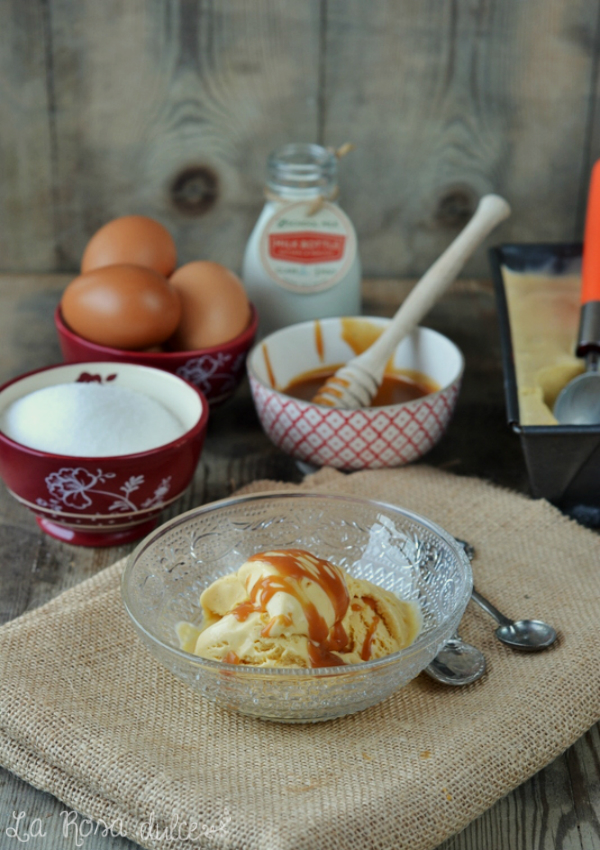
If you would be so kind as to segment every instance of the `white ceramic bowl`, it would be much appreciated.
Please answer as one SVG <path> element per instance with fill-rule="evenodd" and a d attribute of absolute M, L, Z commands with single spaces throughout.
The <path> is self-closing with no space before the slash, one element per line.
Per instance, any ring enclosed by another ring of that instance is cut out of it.
<path fill-rule="evenodd" d="M 343 319 L 333 318 L 296 324 L 275 332 L 254 347 L 249 356 L 247 366 L 254 403 L 263 428 L 274 444 L 297 459 L 319 466 L 329 466 L 348 470 L 399 466 L 420 458 L 439 441 L 448 426 L 459 392 L 464 365 L 463 356 L 455 344 L 438 332 L 420 326 L 398 345 L 393 356 L 393 370 L 413 370 L 425 374 L 439 386 L 440 390 L 412 401 L 392 405 L 355 410 L 336 409 L 293 398 L 282 391 L 295 377 L 327 365 L 347 362 L 357 354 L 343 338 Z M 362 321 L 383 329 L 391 320 L 378 317 L 361 317 Z"/>

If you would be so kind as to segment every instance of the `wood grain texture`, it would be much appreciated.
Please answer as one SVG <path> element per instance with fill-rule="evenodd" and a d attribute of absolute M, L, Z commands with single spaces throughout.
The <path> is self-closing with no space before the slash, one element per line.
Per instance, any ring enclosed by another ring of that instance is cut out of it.
<path fill-rule="evenodd" d="M 181 0 L 169 3 L 140 0 L 51 0 L 51 19 L 57 111 L 56 123 L 59 199 L 58 223 L 60 262 L 65 268 L 76 267 L 87 239 L 101 223 L 118 215 L 143 212 L 167 224 L 175 235 L 181 261 L 209 257 L 236 268 L 240 265 L 244 247 L 263 201 L 266 155 L 277 145 L 294 138 L 310 139 L 316 135 L 318 76 L 318 3 L 269 0 L 248 4 L 233 0 Z M 180 210 L 201 200 L 203 183 L 213 178 L 210 212 L 198 218 Z"/>
<path fill-rule="evenodd" d="M 594 162 L 600 158 L 600 127 L 599 123 L 600 111 L 600 5 L 597 11 L 596 27 L 592 30 L 580 31 L 579 36 L 585 42 L 592 57 L 592 66 L 590 100 L 590 104 L 588 116 L 588 131 L 587 145 L 585 150 L 584 175 L 580 189 L 580 201 L 578 205 L 578 232 L 583 233 L 589 180 Z"/>
<path fill-rule="evenodd" d="M 364 264 L 370 274 L 420 273 L 436 258 L 474 209 L 478 197 L 493 190 L 506 197 L 514 210 L 511 219 L 496 230 L 488 241 L 569 241 L 576 235 L 579 189 L 585 167 L 593 52 L 586 38 L 595 32 L 598 3 L 587 0 L 566 3 L 561 0 L 455 0 L 417 4 L 392 0 L 367 5 L 354 0 L 327 0 L 324 139 L 329 142 L 348 137 L 357 147 L 343 167 L 343 203 L 357 227 Z M 464 273 L 486 275 L 487 261 L 482 247 Z"/>
<path fill-rule="evenodd" d="M 47 35 L 47 17 L 43 0 L 31 0 L 25 4 L 17 0 L 3 0 L 0 7 L 0 269 L 54 269 L 56 264 L 53 219 L 53 180 L 51 118 L 53 109 L 48 83 L 47 66 L 51 59 Z"/>
<path fill-rule="evenodd" d="M 600 153 L 599 113 L 600 0 L 375 0 L 369 4 L 354 0 L 126 0 L 1 0 L 0 53 L 0 154 L 3 170 L 0 197 L 0 268 L 19 270 L 76 269 L 87 238 L 108 218 L 133 212 L 150 214 L 170 226 L 183 261 L 206 256 L 239 269 L 245 243 L 261 206 L 266 156 L 276 145 L 296 139 L 336 145 L 350 139 L 357 148 L 341 167 L 342 202 L 357 226 L 365 271 L 372 275 L 409 275 L 423 272 L 451 239 L 483 193 L 496 189 L 512 203 L 514 215 L 490 240 L 568 241 L 581 235 L 590 167 Z M 486 255 L 480 249 L 465 273 L 487 275 Z"/>

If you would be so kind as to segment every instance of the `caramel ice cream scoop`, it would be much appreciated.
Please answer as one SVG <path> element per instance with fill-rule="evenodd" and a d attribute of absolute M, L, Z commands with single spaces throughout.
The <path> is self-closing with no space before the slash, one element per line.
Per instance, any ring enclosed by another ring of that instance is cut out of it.
<path fill-rule="evenodd" d="M 412 643 L 420 630 L 421 618 L 417 604 L 405 601 L 366 580 L 354 578 L 341 568 L 302 549 L 286 549 L 258 553 L 247 560 L 236 573 L 218 579 L 204 591 L 200 598 L 204 619 L 200 629 L 188 623 L 179 623 L 177 630 L 182 649 L 199 656 L 230 663 L 259 666 L 314 668 L 358 663 L 391 654 Z"/>

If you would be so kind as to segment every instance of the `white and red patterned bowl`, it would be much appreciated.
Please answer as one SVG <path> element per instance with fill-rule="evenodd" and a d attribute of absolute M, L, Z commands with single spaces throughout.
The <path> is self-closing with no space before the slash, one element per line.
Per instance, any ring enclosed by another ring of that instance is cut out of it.
<path fill-rule="evenodd" d="M 193 383 L 203 394 L 212 408 L 224 403 L 233 393 L 244 375 L 246 357 L 254 341 L 258 324 L 258 317 L 255 309 L 251 304 L 251 319 L 247 328 L 234 339 L 216 346 L 192 351 L 133 351 L 114 348 L 94 343 L 81 337 L 68 327 L 61 315 L 60 306 L 55 309 L 54 320 L 64 361 L 70 363 L 99 361 L 137 364 L 165 370 Z"/>
<path fill-rule="evenodd" d="M 319 466 L 328 466 L 349 470 L 400 466 L 420 458 L 439 441 L 448 425 L 458 397 L 464 365 L 463 356 L 455 344 L 438 332 L 420 326 L 397 346 L 393 359 L 394 369 L 414 370 L 425 374 L 440 386 L 440 390 L 412 401 L 400 404 L 355 410 L 336 409 L 293 398 L 281 391 L 294 379 L 304 373 L 332 364 L 346 363 L 356 353 L 344 339 L 342 319 L 332 318 L 291 325 L 268 336 L 251 351 L 247 366 L 254 403 L 263 428 L 274 444 L 297 459 Z M 377 317 L 361 317 L 364 322 L 384 328 L 391 320 Z"/>
<path fill-rule="evenodd" d="M 0 413 L 15 400 L 43 387 L 78 381 L 109 382 L 144 393 L 165 405 L 180 419 L 187 431 L 179 438 L 157 448 L 135 454 L 89 458 L 54 454 L 29 448 L 11 439 L 0 431 L 0 475 L 13 496 L 36 514 L 38 525 L 47 533 L 63 541 L 80 545 L 97 546 L 117 545 L 142 537 L 156 525 L 161 511 L 182 494 L 191 481 L 202 449 L 208 421 L 208 404 L 200 391 L 188 382 L 164 371 L 138 365 L 94 362 L 52 366 L 17 377 L 0 387 Z"/>

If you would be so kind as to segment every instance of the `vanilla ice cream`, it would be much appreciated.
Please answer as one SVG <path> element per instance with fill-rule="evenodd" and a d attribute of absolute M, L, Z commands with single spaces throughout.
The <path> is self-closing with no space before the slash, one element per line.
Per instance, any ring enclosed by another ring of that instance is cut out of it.
<path fill-rule="evenodd" d="M 322 667 L 356 663 L 386 656 L 411 644 L 420 630 L 421 618 L 418 605 L 404 600 L 366 580 L 354 578 L 342 569 L 301 549 L 286 549 L 258 553 L 247 560 L 237 572 L 218 579 L 203 592 L 200 598 L 204 619 L 200 629 L 188 623 L 178 623 L 177 631 L 182 649 L 202 657 L 232 663 L 268 667 Z"/>
<path fill-rule="evenodd" d="M 563 387 L 584 370 L 584 362 L 575 356 L 577 333 L 579 323 L 581 279 L 577 274 L 559 275 L 514 272 L 504 267 L 503 275 L 510 319 L 510 327 L 518 391 L 520 425 L 558 425 L 552 411 L 555 400 Z"/>

